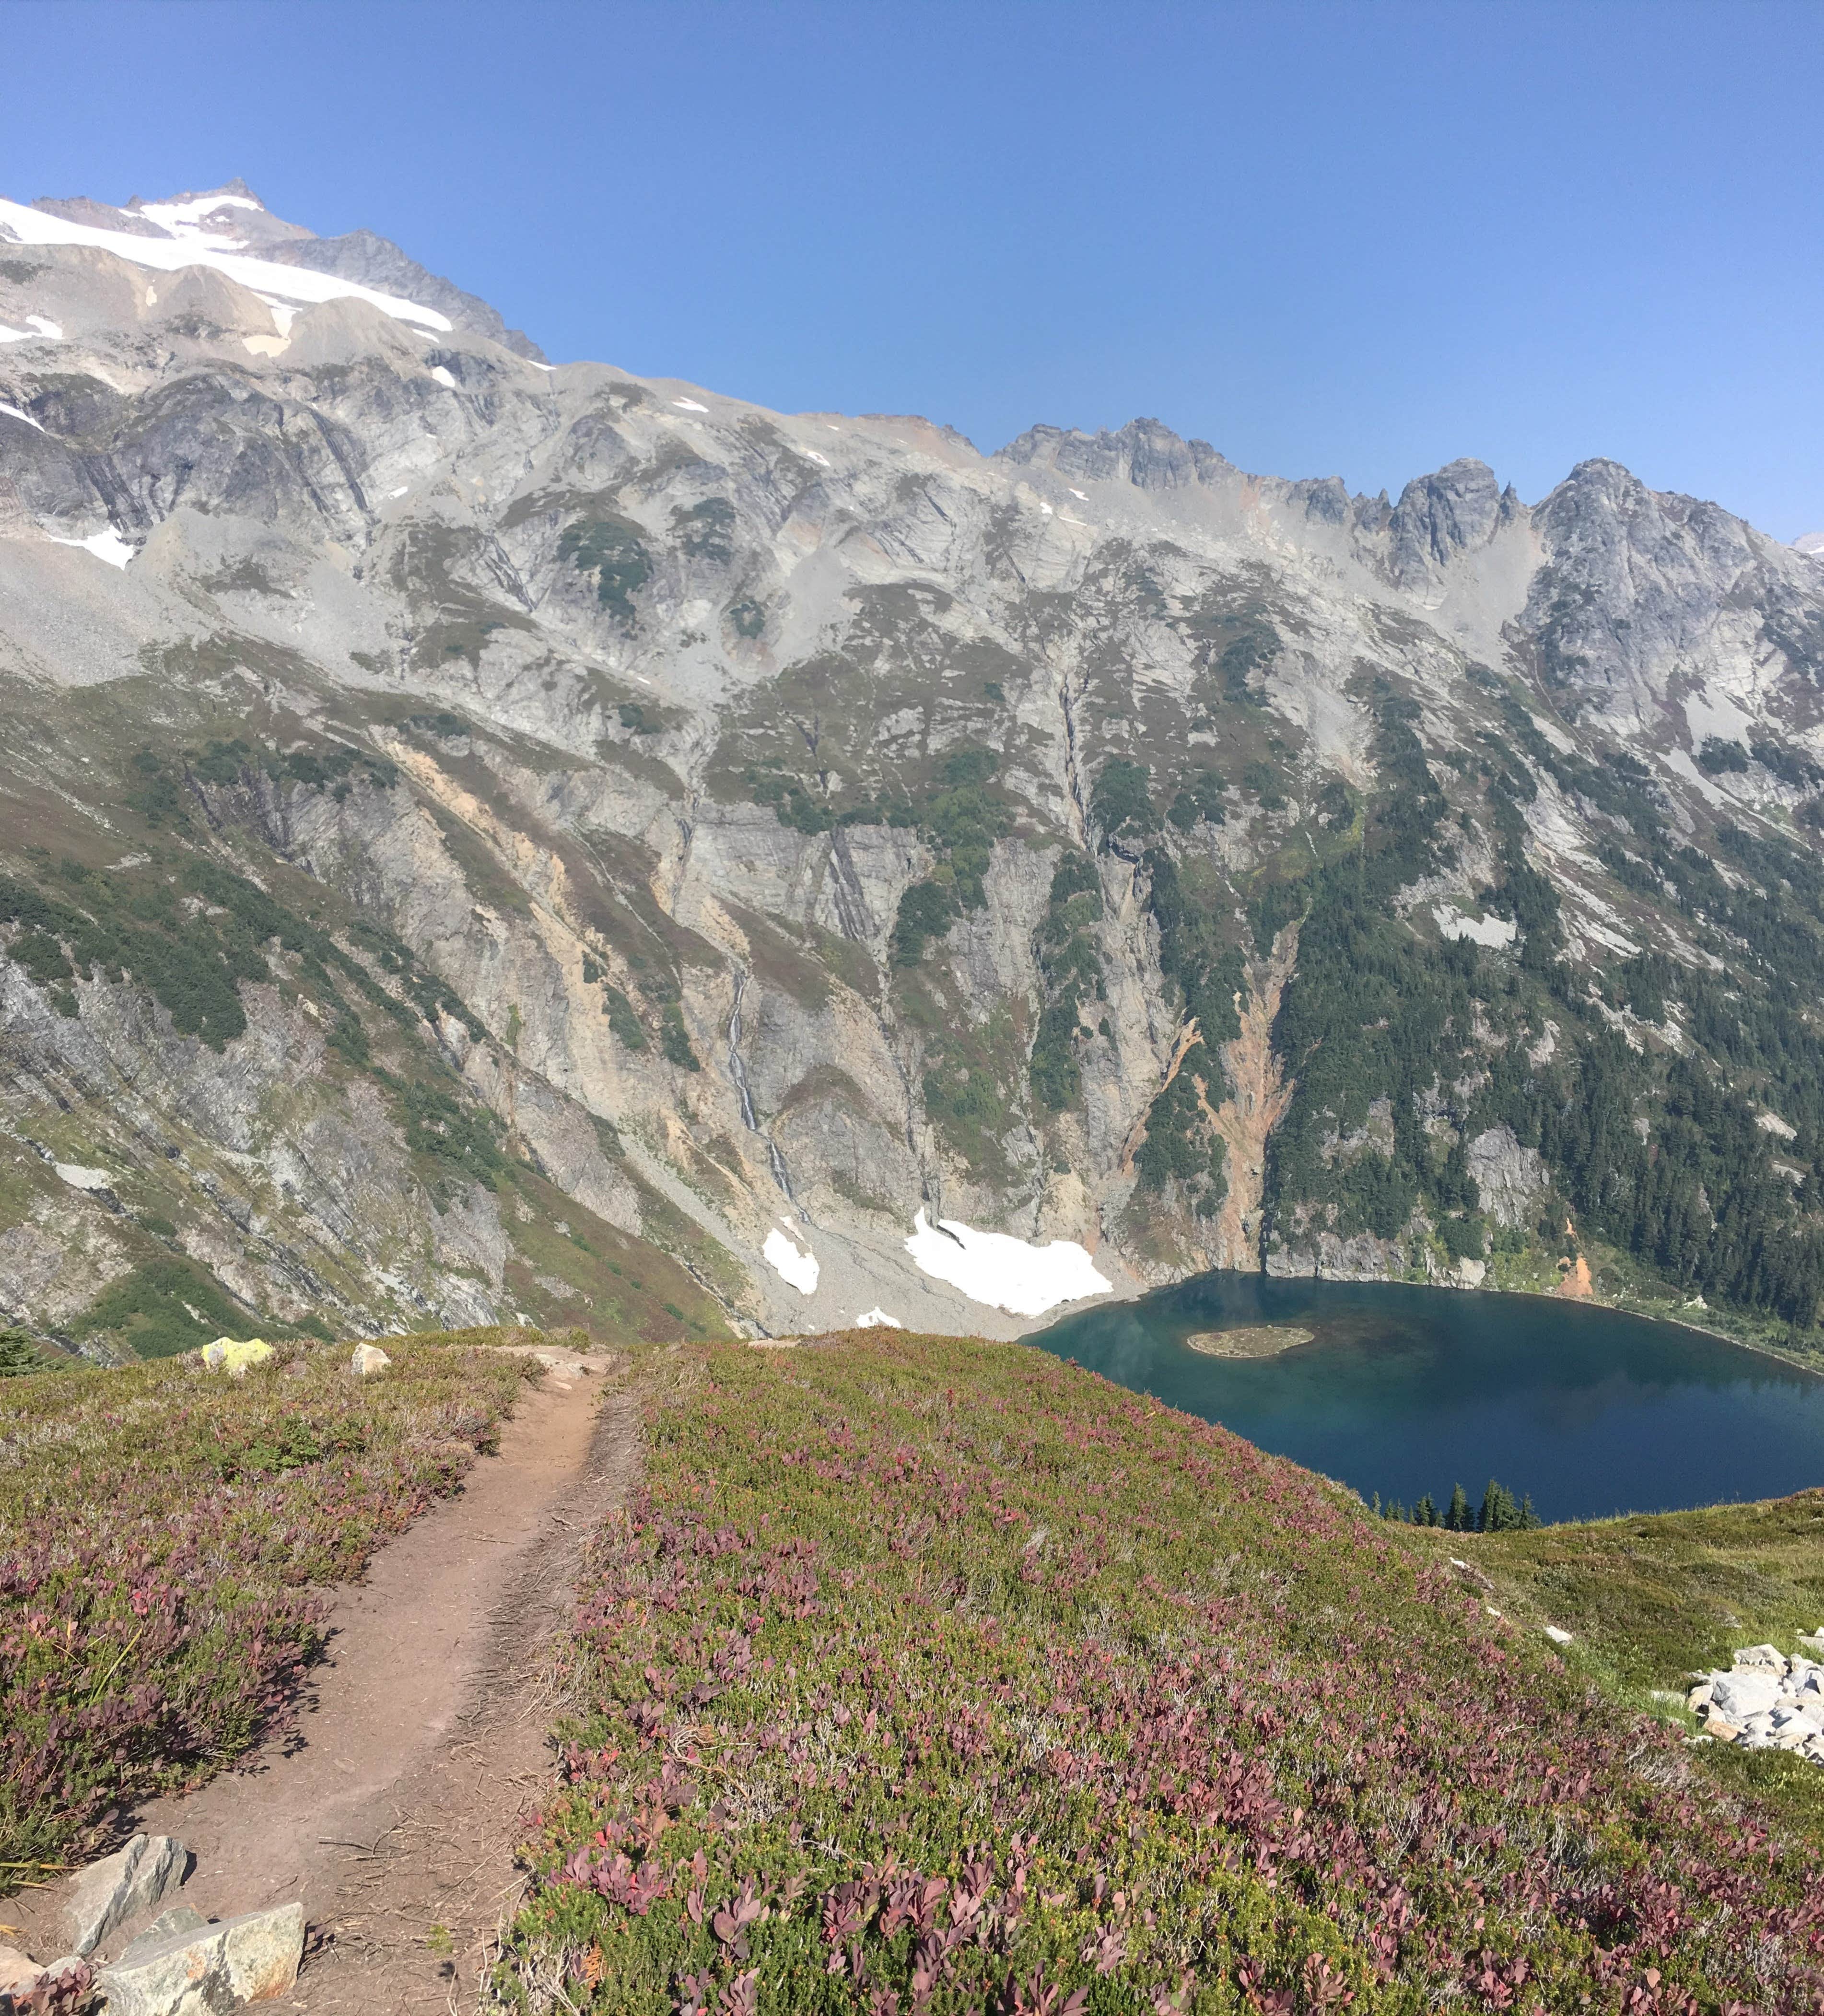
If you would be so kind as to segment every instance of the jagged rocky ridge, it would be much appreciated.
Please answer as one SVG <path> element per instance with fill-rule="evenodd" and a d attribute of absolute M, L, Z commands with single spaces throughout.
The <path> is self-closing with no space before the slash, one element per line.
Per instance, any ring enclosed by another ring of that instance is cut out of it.
<path fill-rule="evenodd" d="M 1214 1265 L 1532 1286 L 1622 1276 L 1807 1337 L 1818 1316 L 1824 886 L 1814 821 L 1823 783 L 1824 567 L 1726 513 L 1591 460 L 1532 507 L 1470 460 L 1380 497 L 1248 474 L 1152 420 L 1095 436 L 1038 427 L 993 456 L 919 419 L 775 414 L 689 386 L 542 359 L 490 310 L 375 239 L 311 239 L 237 187 L 122 213 L 82 201 L 0 209 L 0 679 L 3 683 L 0 1315 L 85 1348 L 163 1348 L 221 1317 L 362 1326 L 532 1316 L 793 1330 L 886 1317 L 931 1330 L 1017 1331 L 1093 1267 L 1121 1293 Z M 1009 1242 L 959 1246 L 940 1219 Z"/>

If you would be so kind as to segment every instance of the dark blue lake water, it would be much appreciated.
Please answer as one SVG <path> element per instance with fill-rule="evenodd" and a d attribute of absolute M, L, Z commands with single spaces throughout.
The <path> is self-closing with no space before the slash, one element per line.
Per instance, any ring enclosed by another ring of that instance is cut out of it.
<path fill-rule="evenodd" d="M 1538 1298 L 1384 1284 L 1358 1285 L 1225 1273 L 1206 1275 L 1131 1303 L 1106 1305 L 1073 1315 L 1028 1341 L 1128 1387 L 1228 1427 L 1259 1445 L 1349 1484 L 1363 1494 L 1412 1503 L 1428 1491 L 1441 1506 L 1459 1481 L 1476 1503 L 1491 1475 L 1552 1521 L 1773 1496 L 1824 1482 L 1824 1379 L 1696 1332 L 1611 1311 Z M 1313 1341 L 1269 1359 L 1225 1361 L 1189 1349 L 1186 1334 L 1260 1323 L 1290 1324 L 1315 1333 Z"/>

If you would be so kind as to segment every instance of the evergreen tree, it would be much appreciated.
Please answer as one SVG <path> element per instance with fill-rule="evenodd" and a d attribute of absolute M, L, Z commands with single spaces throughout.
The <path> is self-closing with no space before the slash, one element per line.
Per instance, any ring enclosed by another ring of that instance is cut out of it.
<path fill-rule="evenodd" d="M 1529 1493 L 1523 1497 L 1519 1514 L 1519 1524 L 1522 1529 L 1534 1529 L 1541 1527 L 1544 1522 L 1535 1512 Z"/>
<path fill-rule="evenodd" d="M 1444 1523 L 1448 1530 L 1458 1532 L 1475 1530 L 1466 1494 L 1459 1482 L 1455 1487 Z"/>
<path fill-rule="evenodd" d="M 1418 1502 L 1414 1509 L 1412 1523 L 1420 1526 L 1434 1527 L 1440 1523 L 1435 1503 L 1427 1492 Z"/>

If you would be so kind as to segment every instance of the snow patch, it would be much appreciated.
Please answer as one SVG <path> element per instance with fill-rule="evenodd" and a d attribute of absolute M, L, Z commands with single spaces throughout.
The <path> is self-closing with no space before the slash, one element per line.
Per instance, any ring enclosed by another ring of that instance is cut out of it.
<path fill-rule="evenodd" d="M 1517 921 L 1491 916 L 1476 920 L 1435 904 L 1432 910 L 1441 935 L 1454 941 L 1468 939 L 1487 948 L 1504 948 L 1513 944 L 1518 931 Z"/>
<path fill-rule="evenodd" d="M 401 485 L 389 492 L 389 499 L 394 499 L 403 497 L 408 493 L 409 485 Z"/>
<path fill-rule="evenodd" d="M 458 389 L 458 381 L 445 366 L 437 365 L 431 368 L 430 374 L 436 381 L 446 388 L 454 390 Z"/>
<path fill-rule="evenodd" d="M 295 306 L 262 294 L 259 297 L 268 308 L 279 333 L 286 336 L 298 311 Z"/>
<path fill-rule="evenodd" d="M 688 412 L 702 413 L 707 413 L 710 409 L 706 405 L 687 398 L 674 398 L 671 403 L 676 408 Z"/>
<path fill-rule="evenodd" d="M 120 538 L 112 528 L 81 539 L 66 538 L 47 534 L 52 542 L 67 546 L 80 548 L 115 567 L 124 569 L 135 556 L 137 549 Z"/>
<path fill-rule="evenodd" d="M 180 218 L 181 234 L 162 239 L 77 223 L 0 197 L 0 225 L 9 227 L 17 242 L 30 245 L 76 245 L 103 250 L 137 265 L 171 272 L 198 265 L 209 267 L 257 293 L 310 304 L 350 297 L 364 300 L 395 319 L 448 333 L 452 322 L 435 310 L 330 275 L 244 255 L 239 250 L 243 241 L 211 234 Z M 188 211 L 193 205 L 145 207 L 138 214 L 162 224 L 159 211 Z M 209 199 L 204 211 L 228 202 L 246 207 L 246 198 Z"/>
<path fill-rule="evenodd" d="M 861 1313 L 856 1319 L 856 1327 L 862 1328 L 886 1327 L 903 1330 L 905 1324 L 877 1306 L 869 1311 Z"/>
<path fill-rule="evenodd" d="M 1070 490 L 1070 494 L 1081 501 L 1089 501 L 1086 493 L 1070 486 L 1067 486 Z"/>
<path fill-rule="evenodd" d="M 41 424 L 18 407 L 0 401 L 0 414 L 18 419 L 41 433 L 47 431 Z"/>
<path fill-rule="evenodd" d="M 809 1250 L 800 1251 L 793 1239 L 776 1228 L 768 1233 L 762 1248 L 763 1257 L 786 1281 L 808 1297 L 815 1292 L 820 1273 L 820 1263 Z"/>
<path fill-rule="evenodd" d="M 1714 695 L 1704 689 L 1685 696 L 1682 704 L 1694 747 L 1700 747 L 1706 737 L 1713 736 L 1720 740 L 1738 742 L 1746 747 L 1754 725 L 1753 718 L 1726 695 Z"/>
<path fill-rule="evenodd" d="M 1111 1291 L 1113 1284 L 1096 1270 L 1088 1250 L 1076 1242 L 1057 1239 L 1041 1247 L 1009 1235 L 977 1231 L 957 1221 L 940 1220 L 936 1226 L 927 1225 L 922 1208 L 916 1215 L 914 1232 L 905 1246 L 922 1271 L 960 1289 L 969 1298 L 1018 1316 L 1038 1316 L 1058 1305 Z"/>
<path fill-rule="evenodd" d="M 197 229 L 200 219 L 227 207 L 241 208 L 264 214 L 264 206 L 251 197 L 227 194 L 210 194 L 182 203 L 140 203 L 136 214 L 177 236 L 208 236 Z"/>
<path fill-rule="evenodd" d="M 59 341 L 63 340 L 63 332 L 60 325 L 48 318 L 35 315 L 28 315 L 26 318 L 27 324 L 39 336 L 47 340 Z"/>
<path fill-rule="evenodd" d="M 808 459 L 818 466 L 826 468 L 832 466 L 827 458 L 817 451 L 807 449 L 805 452 Z"/>

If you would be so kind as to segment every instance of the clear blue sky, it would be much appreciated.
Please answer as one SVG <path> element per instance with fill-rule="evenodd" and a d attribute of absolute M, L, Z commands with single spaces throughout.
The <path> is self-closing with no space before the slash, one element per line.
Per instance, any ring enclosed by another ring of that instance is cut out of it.
<path fill-rule="evenodd" d="M 12 0 L 1 12 L 0 193 L 153 196 L 243 175 L 275 210 L 324 233 L 369 225 L 497 306 L 558 358 L 595 357 L 790 409 L 922 412 L 992 448 L 1037 419 L 1093 427 L 1153 414 L 1253 470 L 1390 489 L 1459 454 L 1479 455 L 1534 500 L 1583 456 L 1615 456 L 1656 486 L 1716 499 L 1783 538 L 1824 526 L 1824 5 L 1798 4 L 1212 5 L 1026 4 L 514 5 Z"/>

